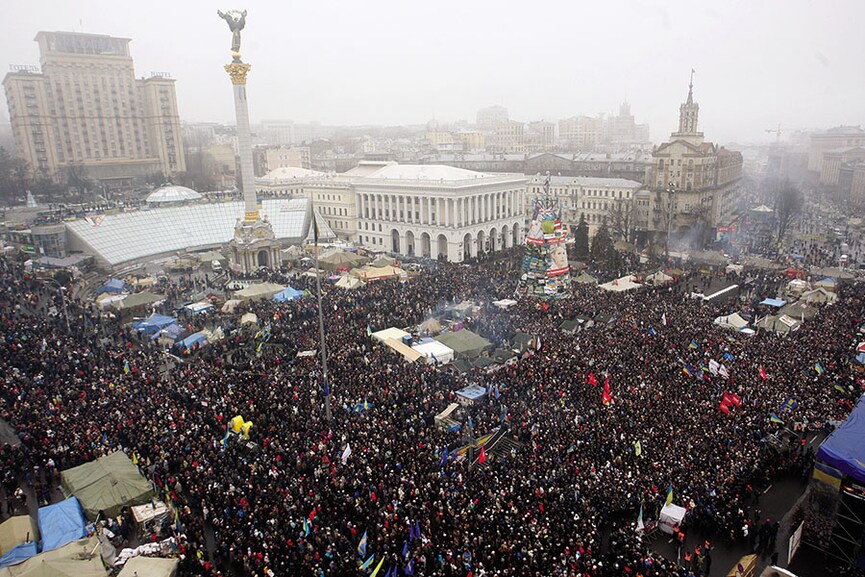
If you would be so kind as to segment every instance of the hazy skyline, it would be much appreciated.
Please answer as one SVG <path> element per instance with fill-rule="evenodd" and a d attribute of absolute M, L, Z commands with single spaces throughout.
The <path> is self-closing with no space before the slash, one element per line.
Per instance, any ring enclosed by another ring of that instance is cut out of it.
<path fill-rule="evenodd" d="M 858 26 L 865 16 L 865 2 L 746 1 L 706 4 L 688 1 L 540 2 L 514 4 L 490 1 L 415 3 L 388 0 L 274 3 L 197 1 L 133 3 L 81 0 L 72 3 L 32 0 L 25 4 L 0 0 L 11 23 L 0 37 L 3 75 L 11 64 L 38 64 L 38 48 L 33 39 L 38 31 L 78 31 L 130 38 L 137 77 L 154 71 L 169 72 L 175 80 L 182 121 L 233 122 L 234 113 L 230 81 L 221 66 L 230 61 L 230 31 L 215 11 L 236 8 L 249 10 L 242 45 L 243 60 L 252 64 L 248 87 L 251 120 L 280 119 L 336 125 L 419 125 L 435 117 L 439 122 L 474 121 L 477 109 L 496 104 L 507 106 L 511 118 L 522 121 L 555 120 L 581 114 L 616 113 L 620 102 L 628 101 L 637 123 L 649 122 L 653 141 L 662 142 L 677 128 L 679 104 L 686 98 L 689 70 L 695 68 L 694 95 L 700 106 L 700 128 L 712 142 L 775 141 L 765 130 L 780 125 L 794 130 L 865 124 L 865 76 L 861 72 L 865 43 Z M 2 115 L 9 117 L 4 98 Z"/>

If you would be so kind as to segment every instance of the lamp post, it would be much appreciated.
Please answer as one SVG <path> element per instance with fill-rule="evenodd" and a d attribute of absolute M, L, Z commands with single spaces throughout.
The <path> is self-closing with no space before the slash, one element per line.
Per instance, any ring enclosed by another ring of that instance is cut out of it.
<path fill-rule="evenodd" d="M 314 262 L 316 283 L 317 301 L 319 316 L 319 327 L 321 351 L 322 379 L 322 389 L 325 400 L 325 412 L 328 423 L 332 423 L 331 396 L 330 387 L 328 381 L 327 358 L 321 288 L 319 269 L 319 251 L 318 238 L 319 234 L 314 204 L 311 196 L 310 200 L 313 230 L 314 234 L 315 256 Z"/>
<path fill-rule="evenodd" d="M 45 280 L 56 285 L 61 296 L 64 317 L 67 329 L 67 332 L 71 332 L 69 319 L 65 296 L 65 289 L 56 279 L 52 278 L 45 279 Z"/>

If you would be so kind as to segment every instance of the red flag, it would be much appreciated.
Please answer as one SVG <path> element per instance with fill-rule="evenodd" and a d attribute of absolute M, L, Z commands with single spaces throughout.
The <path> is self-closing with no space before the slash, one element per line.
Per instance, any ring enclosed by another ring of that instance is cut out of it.
<path fill-rule="evenodd" d="M 588 378 L 588 382 L 593 386 L 597 386 L 598 383 L 597 382 L 595 375 L 592 373 L 591 372 Z"/>
<path fill-rule="evenodd" d="M 602 395 L 602 403 L 607 406 L 612 400 L 609 384 L 608 377 L 605 381 L 604 389 Z"/>
<path fill-rule="evenodd" d="M 760 376 L 763 380 L 767 380 L 767 374 L 763 366 L 761 365 L 760 364 L 759 371 Z"/>
<path fill-rule="evenodd" d="M 730 408 L 729 406 L 722 401 L 719 406 L 719 410 L 726 414 L 729 414 Z"/>
<path fill-rule="evenodd" d="M 730 396 L 729 394 L 730 404 L 731 404 L 737 407 L 741 406 L 741 401 L 740 397 L 736 394 L 731 394 Z"/>
<path fill-rule="evenodd" d="M 721 403 L 728 406 L 731 406 L 735 404 L 732 399 L 730 395 L 725 391 L 723 395 Z"/>
<path fill-rule="evenodd" d="M 483 447 L 482 446 L 480 454 L 478 458 L 478 463 L 481 464 L 485 463 L 487 459 L 485 452 L 485 448 Z"/>

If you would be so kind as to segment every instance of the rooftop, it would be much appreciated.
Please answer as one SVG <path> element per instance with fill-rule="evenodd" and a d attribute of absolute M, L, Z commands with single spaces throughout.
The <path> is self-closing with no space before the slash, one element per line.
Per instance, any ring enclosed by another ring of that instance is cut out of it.
<path fill-rule="evenodd" d="M 201 195 L 195 191 L 186 187 L 175 185 L 164 185 L 157 189 L 147 196 L 146 202 L 150 204 L 182 202 L 196 201 L 202 199 Z"/>

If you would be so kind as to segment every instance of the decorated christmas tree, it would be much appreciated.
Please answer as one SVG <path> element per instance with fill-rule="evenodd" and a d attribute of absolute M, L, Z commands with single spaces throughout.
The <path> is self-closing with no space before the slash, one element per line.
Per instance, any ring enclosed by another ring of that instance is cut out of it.
<path fill-rule="evenodd" d="M 562 298 L 570 295 L 570 270 L 565 242 L 569 231 L 561 222 L 561 209 L 549 195 L 550 180 L 548 175 L 544 185 L 544 196 L 535 199 L 533 216 L 526 239 L 526 243 L 521 276 L 517 289 L 517 296 L 532 296 L 542 298 Z"/>

